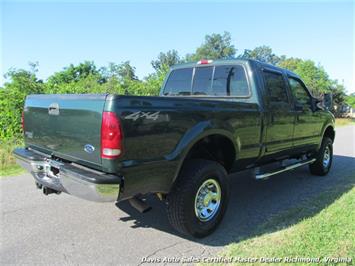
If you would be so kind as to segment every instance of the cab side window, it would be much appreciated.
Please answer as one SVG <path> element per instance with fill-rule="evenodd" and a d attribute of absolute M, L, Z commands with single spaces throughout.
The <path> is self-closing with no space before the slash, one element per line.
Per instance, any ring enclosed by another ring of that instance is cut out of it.
<path fill-rule="evenodd" d="M 297 105 L 301 106 L 305 109 L 311 109 L 311 99 L 309 94 L 303 84 L 298 80 L 294 78 L 290 77 L 288 79 L 290 85 L 291 91 Z"/>
<path fill-rule="evenodd" d="M 288 98 L 286 89 L 286 85 L 282 74 L 280 73 L 275 72 L 271 71 L 265 71 L 264 69 L 263 74 L 266 90 L 268 91 L 270 104 L 285 103 L 289 104 L 288 103 Z"/>

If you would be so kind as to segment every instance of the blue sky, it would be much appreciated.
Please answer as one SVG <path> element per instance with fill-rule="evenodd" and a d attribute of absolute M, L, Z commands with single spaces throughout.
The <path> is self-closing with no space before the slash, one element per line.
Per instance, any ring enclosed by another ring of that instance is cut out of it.
<path fill-rule="evenodd" d="M 128 60 L 134 65 L 140 78 L 154 71 L 149 63 L 162 51 L 176 49 L 181 56 L 192 52 L 203 42 L 205 34 L 228 32 L 232 33 L 233 43 L 240 53 L 245 49 L 251 49 L 260 45 L 270 45 L 276 54 L 311 59 L 324 66 L 332 78 L 343 81 L 348 91 L 355 91 L 354 58 L 354 1 L 279 2 L 231 1 L 222 2 L 189 1 L 164 3 L 160 1 L 148 2 L 133 1 L 129 2 L 109 1 L 54 1 L 1 1 L 1 5 L 1 77 L 10 67 L 28 68 L 28 62 L 39 62 L 39 77 L 44 79 L 54 72 L 60 70 L 71 63 L 76 64 L 85 60 L 93 60 L 99 66 L 105 65 L 109 62 L 119 63 Z"/>

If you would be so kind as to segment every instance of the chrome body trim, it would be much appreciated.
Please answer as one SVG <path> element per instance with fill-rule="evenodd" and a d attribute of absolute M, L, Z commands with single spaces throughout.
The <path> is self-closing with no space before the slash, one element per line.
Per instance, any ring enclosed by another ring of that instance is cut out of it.
<path fill-rule="evenodd" d="M 274 171 L 265 173 L 257 174 L 255 175 L 255 179 L 265 179 L 269 177 L 270 176 L 274 175 L 287 171 L 297 168 L 304 165 L 313 163 L 317 159 L 311 159 L 309 160 L 298 162 L 294 164 L 288 166 L 282 167 L 284 168 L 279 168 Z"/>

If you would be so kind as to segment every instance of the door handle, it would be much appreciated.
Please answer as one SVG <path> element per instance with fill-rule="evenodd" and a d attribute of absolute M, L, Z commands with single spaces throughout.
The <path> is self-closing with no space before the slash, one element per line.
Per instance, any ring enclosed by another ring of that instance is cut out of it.
<path fill-rule="evenodd" d="M 59 115 L 59 104 L 57 103 L 53 103 L 49 105 L 48 110 L 48 114 L 51 115 Z"/>

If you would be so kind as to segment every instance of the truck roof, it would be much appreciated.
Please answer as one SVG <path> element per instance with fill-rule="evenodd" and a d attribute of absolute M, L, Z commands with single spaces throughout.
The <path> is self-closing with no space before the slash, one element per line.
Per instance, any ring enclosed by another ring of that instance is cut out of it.
<path fill-rule="evenodd" d="M 263 67 L 276 70 L 283 72 L 285 72 L 290 75 L 292 76 L 299 77 L 297 74 L 287 69 L 278 67 L 271 64 L 270 64 L 253 59 L 220 59 L 216 60 L 201 60 L 197 62 L 191 62 L 173 65 L 170 70 L 185 68 L 194 67 L 213 66 L 217 65 L 236 64 L 244 64 L 248 62 L 251 62 L 259 64 Z"/>

